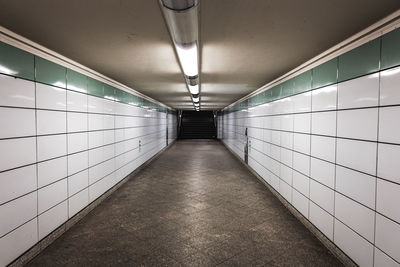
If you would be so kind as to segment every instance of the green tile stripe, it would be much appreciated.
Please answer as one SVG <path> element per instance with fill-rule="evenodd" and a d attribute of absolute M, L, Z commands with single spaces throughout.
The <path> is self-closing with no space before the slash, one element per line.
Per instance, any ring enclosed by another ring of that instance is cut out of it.
<path fill-rule="evenodd" d="M 400 64 L 400 28 L 397 29 L 392 31 L 382 36 L 381 60 L 381 69 L 386 69 L 392 67 L 399 66 Z"/>
<path fill-rule="evenodd" d="M 222 112 L 225 114 L 267 103 L 297 94 L 329 85 L 363 76 L 386 69 L 400 66 L 400 28 L 392 31 L 384 35 L 366 43 L 313 68 L 273 87 L 233 106 Z"/>
<path fill-rule="evenodd" d="M 84 93 L 88 93 L 88 77 L 78 72 L 74 71 L 70 69 L 67 69 L 67 89 L 74 91 L 82 92 Z"/>
<path fill-rule="evenodd" d="M 339 56 L 338 61 L 338 81 L 340 82 L 372 73 L 380 70 L 380 54 L 381 38 L 378 38 L 371 41 L 344 54 Z"/>
<path fill-rule="evenodd" d="M 312 69 L 312 89 L 317 88 L 337 83 L 337 79 L 338 59 L 337 57 L 335 58 L 330 60 Z"/>
<path fill-rule="evenodd" d="M 66 76 L 67 71 L 66 68 L 57 64 L 47 60 L 40 57 L 35 56 L 35 81 L 63 88 L 66 88 L 66 82 L 67 74 Z"/>
<path fill-rule="evenodd" d="M 162 106 L 130 93 L 114 87 L 75 71 L 20 49 L 2 42 L 0 42 L 0 73 L 14 77 L 38 82 L 70 90 L 89 94 L 95 96 L 113 100 L 141 107 L 155 110 L 166 113 L 168 109 Z"/>
<path fill-rule="evenodd" d="M 0 73 L 9 75 L 30 80 L 34 80 L 34 56 L 31 54 L 22 50 L 1 42 L 0 43 Z"/>

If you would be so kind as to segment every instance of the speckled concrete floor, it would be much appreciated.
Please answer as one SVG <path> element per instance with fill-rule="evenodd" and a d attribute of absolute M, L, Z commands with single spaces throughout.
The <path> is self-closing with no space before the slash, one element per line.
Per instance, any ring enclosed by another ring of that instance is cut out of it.
<path fill-rule="evenodd" d="M 246 168 L 217 141 L 187 141 L 178 141 L 156 160 L 132 178 L 117 191 L 28 264 L 34 266 L 196 266 L 336 266 L 342 265 Z"/>

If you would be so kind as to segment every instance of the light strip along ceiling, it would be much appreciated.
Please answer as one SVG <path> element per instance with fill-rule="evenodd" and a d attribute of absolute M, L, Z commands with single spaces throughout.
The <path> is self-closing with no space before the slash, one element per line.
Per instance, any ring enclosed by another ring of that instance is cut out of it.
<path fill-rule="evenodd" d="M 185 78 L 186 84 L 191 95 L 195 110 L 200 111 L 200 90 L 199 67 L 199 37 L 198 0 L 160 0 L 160 3 L 169 32 Z"/>

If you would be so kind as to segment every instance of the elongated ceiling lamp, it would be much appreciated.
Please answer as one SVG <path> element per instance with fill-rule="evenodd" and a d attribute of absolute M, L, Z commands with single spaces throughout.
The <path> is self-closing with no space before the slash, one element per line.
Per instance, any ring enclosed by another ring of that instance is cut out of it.
<path fill-rule="evenodd" d="M 181 66 L 184 74 L 186 83 L 192 98 L 193 104 L 197 112 L 200 108 L 199 56 L 198 11 L 198 0 L 159 0 L 165 19 L 167 25 Z"/>

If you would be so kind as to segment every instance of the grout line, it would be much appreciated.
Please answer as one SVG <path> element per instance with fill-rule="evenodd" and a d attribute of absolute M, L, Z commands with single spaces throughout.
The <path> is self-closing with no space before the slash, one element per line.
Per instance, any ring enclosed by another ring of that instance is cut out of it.
<path fill-rule="evenodd" d="M 375 255 L 376 247 L 375 245 L 376 241 L 376 237 L 377 207 L 377 190 L 378 190 L 377 186 L 378 180 L 378 167 L 379 143 L 377 143 L 376 146 L 376 160 L 375 165 L 376 163 L 375 174 L 375 195 L 374 220 L 374 224 L 373 243 L 374 245 L 373 250 L 373 266 L 375 266 Z M 377 113 L 377 140 L 379 140 L 380 117 L 380 109 L 378 109 Z M 380 96 L 381 86 L 381 71 L 378 78 L 379 79 L 378 88 L 378 106 L 380 106 L 380 100 L 381 94 Z M 382 49 L 382 37 L 380 40 L 380 53 L 379 68 L 381 67 Z"/>
<path fill-rule="evenodd" d="M 336 112 L 335 117 L 335 149 L 334 170 L 334 201 L 333 218 L 332 241 L 335 242 L 336 237 L 335 232 L 336 226 L 335 228 L 336 219 L 335 221 L 336 215 L 336 194 L 337 190 L 336 186 L 337 182 L 337 145 L 338 141 L 337 137 L 338 129 L 338 112 Z M 335 103 L 336 107 L 336 110 L 339 105 L 339 86 L 337 86 L 336 89 L 336 95 L 335 93 L 336 98 L 336 102 Z M 339 77 L 339 62 L 340 58 L 339 57 L 336 63 L 336 78 L 338 81 Z"/>
<path fill-rule="evenodd" d="M 38 131 L 37 127 L 38 123 L 37 116 L 37 109 L 36 111 L 37 105 L 37 86 L 36 82 L 34 82 L 35 108 L 35 139 L 36 145 L 35 150 L 36 156 L 35 160 L 36 178 L 36 214 L 37 222 L 36 220 L 37 228 L 37 241 L 39 241 L 39 192 L 38 188 L 39 184 L 39 181 L 38 164 L 37 165 L 38 157 L 38 140 L 37 135 Z M 36 57 L 34 57 L 34 77 L 36 77 Z"/>
<path fill-rule="evenodd" d="M 309 150 L 309 175 L 311 178 L 311 172 L 312 168 L 311 164 L 312 160 L 311 161 L 312 145 L 312 135 L 309 135 L 309 143 L 310 141 Z M 310 110 L 311 108 L 310 117 L 310 130 L 309 128 L 310 133 L 312 133 L 312 129 L 313 123 L 312 117 L 313 97 L 314 99 L 313 94 L 311 94 L 310 99 Z M 311 190 L 311 181 L 309 177 L 308 181 L 309 187 L 309 192 L 308 190 L 309 195 L 308 197 L 310 200 Z M 307 219 L 309 220 L 310 216 L 310 201 L 308 201 L 308 215 Z M 311 80 L 312 80 L 311 84 L 313 84 L 313 73 L 311 73 Z"/>
<path fill-rule="evenodd" d="M 69 164 L 68 157 L 67 155 L 66 158 L 67 174 L 66 178 L 67 186 L 67 218 L 69 218 L 70 211 L 69 206 L 70 208 L 69 201 L 69 179 L 68 174 Z M 67 134 L 68 132 L 68 122 L 69 112 L 67 112 L 68 106 L 68 92 L 69 91 L 65 90 L 65 100 L 66 106 L 65 104 L 66 112 L 66 116 L 65 127 Z M 66 153 L 68 156 L 69 149 L 68 135 L 66 134 Z M 66 88 L 68 87 L 67 70 L 65 70 L 65 76 L 66 84 Z"/>

